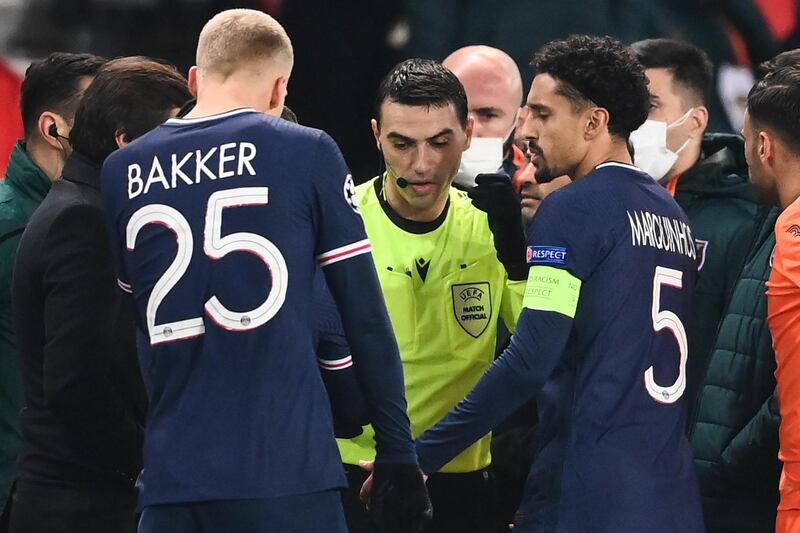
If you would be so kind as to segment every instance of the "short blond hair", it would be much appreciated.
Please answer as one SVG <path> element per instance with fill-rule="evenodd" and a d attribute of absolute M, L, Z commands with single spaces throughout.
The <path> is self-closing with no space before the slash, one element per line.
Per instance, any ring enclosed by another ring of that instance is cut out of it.
<path fill-rule="evenodd" d="M 284 28 L 272 17 L 260 11 L 248 9 L 231 9 L 218 13 L 206 23 L 199 36 L 196 58 L 198 68 L 228 76 L 243 64 L 254 61 L 273 58 L 293 62 L 293 50 L 291 42 Z"/>

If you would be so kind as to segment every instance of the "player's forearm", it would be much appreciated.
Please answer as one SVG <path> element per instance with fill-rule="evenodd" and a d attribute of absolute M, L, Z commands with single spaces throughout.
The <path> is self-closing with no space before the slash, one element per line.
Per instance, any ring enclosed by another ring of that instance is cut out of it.
<path fill-rule="evenodd" d="M 531 398 L 541 387 L 557 363 L 566 345 L 572 325 L 572 319 L 557 313 L 526 310 L 521 315 L 517 330 L 505 352 L 494 363 L 464 400 L 457 405 L 451 413 L 417 439 L 417 451 L 421 468 L 428 473 L 436 472 L 454 457 L 501 422 L 512 412 Z"/>
<path fill-rule="evenodd" d="M 340 310 L 347 339 L 351 348 L 354 368 L 360 384 L 370 408 L 372 424 L 375 430 L 377 462 L 416 463 L 416 456 L 410 431 L 410 423 L 407 414 L 402 367 L 396 342 L 372 260 L 371 255 L 363 255 L 324 268 L 329 287 Z"/>

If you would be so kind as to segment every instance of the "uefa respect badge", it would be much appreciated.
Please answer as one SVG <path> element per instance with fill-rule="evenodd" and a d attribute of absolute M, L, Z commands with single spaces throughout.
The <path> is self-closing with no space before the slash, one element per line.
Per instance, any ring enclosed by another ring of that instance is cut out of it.
<path fill-rule="evenodd" d="M 537 264 L 564 265 L 566 264 L 566 248 L 562 247 L 548 246 L 529 246 L 528 245 L 526 255 L 528 265 Z"/>

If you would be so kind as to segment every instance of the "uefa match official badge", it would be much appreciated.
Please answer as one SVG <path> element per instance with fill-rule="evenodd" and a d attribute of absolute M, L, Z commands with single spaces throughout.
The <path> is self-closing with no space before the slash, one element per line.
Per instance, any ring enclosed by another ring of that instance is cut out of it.
<path fill-rule="evenodd" d="M 478 338 L 488 327 L 492 313 L 490 286 L 489 282 L 479 282 L 475 283 L 459 284 L 451 286 L 454 313 L 456 320 L 463 330 L 473 337 Z"/>

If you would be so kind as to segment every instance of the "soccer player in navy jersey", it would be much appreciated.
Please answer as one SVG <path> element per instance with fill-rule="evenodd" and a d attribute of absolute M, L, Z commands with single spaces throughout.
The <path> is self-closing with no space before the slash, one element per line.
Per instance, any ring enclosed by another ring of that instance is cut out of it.
<path fill-rule="evenodd" d="M 139 359 L 149 399 L 140 500 L 140 532 L 346 532 L 338 488 L 346 484 L 334 439 L 331 414 L 313 348 L 312 291 L 314 270 L 319 263 L 341 312 L 355 367 L 376 431 L 377 450 L 375 517 L 392 531 L 415 531 L 430 514 L 430 506 L 411 437 L 398 352 L 370 254 L 370 247 L 353 198 L 353 183 L 337 146 L 327 134 L 279 119 L 293 62 L 292 46 L 283 28 L 265 13 L 249 10 L 229 10 L 210 19 L 199 36 L 196 66 L 190 71 L 189 82 L 198 104 L 184 118 L 171 120 L 108 158 L 102 172 L 102 189 L 119 286 L 131 293 L 143 329 Z"/>
<path fill-rule="evenodd" d="M 466 398 L 450 414 L 416 440 L 422 471 L 434 472 L 530 398 L 536 396 L 539 410 L 538 450 L 515 521 L 515 532 L 666 532 L 700 533 L 703 529 L 698 487 L 690 449 L 685 437 L 686 332 L 696 271 L 696 253 L 688 220 L 669 194 L 648 176 L 632 165 L 626 139 L 648 116 L 649 99 L 644 69 L 628 51 L 615 39 L 577 36 L 548 44 L 534 58 L 535 77 L 529 93 L 523 129 L 539 182 L 566 174 L 574 183 L 549 195 L 540 206 L 528 235 L 527 254 L 530 269 L 523 310 L 510 345 Z"/>

